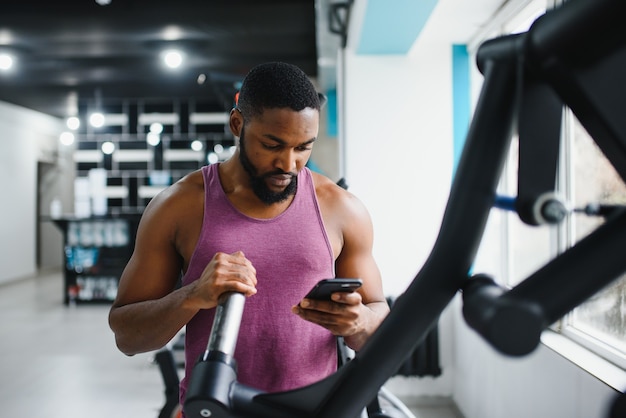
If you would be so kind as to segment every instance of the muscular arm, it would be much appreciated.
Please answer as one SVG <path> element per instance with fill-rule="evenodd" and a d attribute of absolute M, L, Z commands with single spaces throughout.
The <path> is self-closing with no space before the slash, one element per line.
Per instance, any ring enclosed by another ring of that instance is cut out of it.
<path fill-rule="evenodd" d="M 247 295 L 254 294 L 256 281 L 254 269 L 242 253 L 227 254 L 217 253 L 206 267 L 200 278 L 189 285 L 175 290 L 181 271 L 195 244 L 201 223 L 192 221 L 197 213 L 197 190 L 190 184 L 177 184 L 153 200 L 144 213 L 138 229 L 134 252 L 121 277 L 118 293 L 109 314 L 109 324 L 115 335 L 118 348 L 127 355 L 154 350 L 164 346 L 199 310 L 215 307 L 220 294 L 226 291 L 239 291 Z M 199 212 L 201 217 L 203 206 L 200 200 Z"/>
<path fill-rule="evenodd" d="M 146 208 L 138 229 L 134 252 L 122 274 L 117 295 L 109 314 L 109 324 L 115 335 L 118 348 L 123 352 L 129 355 L 160 348 L 169 341 L 184 324 L 197 312 L 186 304 L 188 289 L 173 291 L 182 269 L 182 261 L 174 246 L 175 227 L 175 215 L 169 202 L 176 197 L 176 192 L 168 190 L 164 195 L 157 196 Z"/>
<path fill-rule="evenodd" d="M 336 261 L 336 273 L 338 277 L 360 277 L 363 281 L 363 285 L 357 294 L 336 294 L 334 300 L 340 303 L 341 309 L 346 310 L 346 324 L 340 333 L 349 347 L 358 351 L 378 327 L 389 311 L 388 305 L 383 294 L 380 272 L 372 254 L 373 240 L 373 229 L 369 215 L 363 204 L 352 195 L 348 195 L 346 204 L 348 208 L 343 224 L 343 247 Z"/>
<path fill-rule="evenodd" d="M 358 293 L 358 295 L 340 294 L 335 295 L 338 302 L 346 303 L 348 307 L 356 307 L 358 311 L 354 325 L 347 331 L 342 334 L 349 347 L 358 351 L 378 327 L 389 312 L 389 308 L 383 293 L 380 272 L 372 254 L 373 240 L 373 229 L 369 215 L 361 203 L 352 196 L 352 214 L 344 230 L 344 244 L 341 252 L 336 262 L 336 273 L 338 277 L 360 277 L 363 281 L 363 286 Z M 359 295 L 361 300 L 357 300 Z"/>
<path fill-rule="evenodd" d="M 369 214 L 361 202 L 351 194 L 336 187 L 332 183 L 319 190 L 318 195 L 328 233 L 331 238 L 338 237 L 339 243 L 334 250 L 338 252 L 335 263 L 336 277 L 361 278 L 364 284 L 359 291 L 351 294 L 337 293 L 333 295 L 333 302 L 304 300 L 300 307 L 295 307 L 294 312 L 307 320 L 324 326 L 336 335 L 343 336 L 348 346 L 358 351 L 378 327 L 389 312 L 389 308 L 383 293 L 380 272 L 372 255 L 373 239 L 373 228 Z"/>

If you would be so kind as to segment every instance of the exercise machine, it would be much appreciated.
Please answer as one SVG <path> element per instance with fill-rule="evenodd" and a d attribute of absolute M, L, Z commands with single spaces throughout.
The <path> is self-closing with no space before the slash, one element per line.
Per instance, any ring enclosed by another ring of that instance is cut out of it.
<path fill-rule="evenodd" d="M 170 341 L 167 345 L 155 354 L 154 361 L 158 366 L 163 380 L 165 401 L 159 412 L 158 418 L 181 418 L 181 407 L 179 403 L 179 390 L 180 380 L 178 374 L 178 368 L 184 368 L 184 332 L 180 332 L 177 336 Z M 439 376 L 441 372 L 438 354 L 438 331 L 436 327 L 429 332 L 424 342 L 403 364 L 397 374 L 408 376 L 418 375 L 423 376 Z M 410 410 L 399 398 L 382 386 L 379 390 L 377 396 L 370 402 L 362 413 L 363 418 L 416 418 Z M 342 337 L 337 338 L 338 367 L 346 364 L 354 358 L 355 352 L 346 345 Z M 386 298 L 389 305 L 393 306 L 393 298 Z"/>
<path fill-rule="evenodd" d="M 282 393 L 266 393 L 238 382 L 233 355 L 245 298 L 240 294 L 228 294 L 221 297 L 207 350 L 194 367 L 184 406 L 187 418 L 271 417 L 276 418 L 354 418 L 360 415 L 382 386 L 433 327 L 441 313 L 459 291 L 463 293 L 463 312 L 467 323 L 500 352 L 514 356 L 525 356 L 537 347 L 543 330 L 626 271 L 626 258 L 619 249 L 626 248 L 626 211 L 616 207 L 603 225 L 565 252 L 555 257 L 511 289 L 502 288 L 487 276 L 469 274 L 482 237 L 490 210 L 497 202 L 496 190 L 514 130 L 520 134 L 520 181 L 518 195 L 511 206 L 528 224 L 539 224 L 559 218 L 562 208 L 553 197 L 558 139 L 563 105 L 571 109 L 622 178 L 626 180 L 626 119 L 622 114 L 626 106 L 626 2 L 622 0 L 572 0 L 537 19 L 527 32 L 493 39 L 482 44 L 477 53 L 477 66 L 484 76 L 484 82 L 453 183 L 439 233 L 429 258 L 376 332 L 354 358 L 329 377 L 309 386 Z M 623 397 L 615 405 L 614 410 L 624 404 Z M 529 174 L 527 167 L 541 167 Z"/>

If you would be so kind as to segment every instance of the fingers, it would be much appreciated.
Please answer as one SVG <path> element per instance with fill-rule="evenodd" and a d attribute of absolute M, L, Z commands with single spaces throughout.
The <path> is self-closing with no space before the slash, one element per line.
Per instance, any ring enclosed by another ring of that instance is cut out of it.
<path fill-rule="evenodd" d="M 214 257 L 211 263 L 214 264 L 213 268 L 218 276 L 222 279 L 228 281 L 232 280 L 236 281 L 240 281 L 249 285 L 256 286 L 257 282 L 256 275 L 256 270 L 252 264 L 241 251 L 231 254 L 217 253 Z"/>
<path fill-rule="evenodd" d="M 201 308 L 211 308 L 215 306 L 220 295 L 226 292 L 237 292 L 249 296 L 256 294 L 256 287 L 257 281 L 256 274 L 256 270 L 252 264 L 240 250 L 232 254 L 228 254 L 220 252 L 216 253 L 207 265 L 196 283 L 194 283 L 194 293 L 201 302 Z"/>
<path fill-rule="evenodd" d="M 256 277 L 256 270 L 250 261 L 245 256 L 243 252 L 239 251 L 231 254 L 228 254 L 219 252 L 214 256 L 214 260 L 227 266 L 234 268 L 242 268 L 251 271 Z"/>
<path fill-rule="evenodd" d="M 358 331 L 361 323 L 360 317 L 362 310 L 362 300 L 361 295 L 356 292 L 350 293 L 339 292 L 332 294 L 332 301 L 325 301 L 309 299 L 303 299 L 299 305 L 292 307 L 292 312 L 303 319 L 317 324 L 326 328 L 334 334 L 344 336 L 351 335 Z"/>
<path fill-rule="evenodd" d="M 331 295 L 331 301 L 318 300 L 312 299 L 304 299 L 300 302 L 300 306 L 307 309 L 320 311 L 330 313 L 338 313 L 344 311 L 351 306 L 359 306 L 362 302 L 362 296 L 357 292 L 336 292 Z"/>

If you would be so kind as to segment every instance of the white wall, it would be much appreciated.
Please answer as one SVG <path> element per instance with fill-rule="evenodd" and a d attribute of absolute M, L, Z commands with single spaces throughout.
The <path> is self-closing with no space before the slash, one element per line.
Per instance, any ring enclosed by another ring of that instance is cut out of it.
<path fill-rule="evenodd" d="M 452 118 L 451 65 L 452 43 L 430 35 L 428 27 L 446 25 L 445 17 L 435 12 L 411 53 L 405 56 L 358 56 L 348 47 L 345 58 L 345 77 L 342 82 L 340 95 L 344 97 L 342 124 L 345 134 L 345 168 L 350 190 L 362 200 L 370 211 L 375 229 L 375 256 L 382 272 L 386 293 L 395 295 L 403 291 L 423 264 L 434 243 L 448 195 L 452 169 Z M 506 358 L 496 353 L 466 325 L 461 315 L 461 304 L 455 299 L 441 318 L 441 351 L 443 375 L 436 379 L 392 379 L 391 386 L 397 394 L 405 396 L 439 395 L 452 397 L 466 418 L 497 418 L 505 417 L 561 418 L 603 417 L 614 391 L 584 371 L 543 346 L 531 355 L 521 359 Z M 352 34 L 359 25 L 358 19 L 366 2 L 356 2 L 350 23 Z M 494 260 L 500 257 L 495 246 Z"/>
<path fill-rule="evenodd" d="M 466 418 L 528 418 L 600 418 L 607 417 L 607 410 L 615 396 L 616 392 L 600 381 L 542 344 L 530 355 L 520 358 L 507 357 L 498 353 L 474 332 L 468 328 L 460 314 L 461 308 L 460 300 L 455 300 L 455 336 L 456 346 L 455 353 L 454 400 Z"/>
<path fill-rule="evenodd" d="M 375 242 L 374 253 L 385 278 L 385 289 L 387 293 L 396 295 L 405 289 L 429 254 L 438 230 L 450 184 L 452 156 L 450 94 L 450 51 L 444 45 L 442 49 L 433 48 L 432 52 L 438 56 L 427 63 L 408 57 L 365 57 L 348 54 L 346 58 L 346 104 L 345 108 L 346 138 L 346 175 L 351 191 L 361 199 L 368 208 L 375 226 Z"/>
<path fill-rule="evenodd" d="M 369 209 L 374 225 L 375 235 L 374 255 L 381 270 L 386 295 L 397 295 L 403 292 L 419 270 L 429 254 L 437 234 L 449 190 L 452 160 L 451 85 L 451 51 L 448 45 L 427 44 L 429 58 L 427 62 L 408 56 L 358 56 L 347 50 L 345 64 L 345 169 L 350 191 L 360 198 Z M 442 319 L 441 338 L 443 375 L 436 379 L 404 379 L 393 387 L 398 395 L 452 395 L 452 328 L 449 315 L 444 315 Z"/>
<path fill-rule="evenodd" d="M 63 126 L 59 119 L 6 103 L 0 102 L 0 191 L 2 195 L 0 207 L 0 283 L 32 275 L 36 272 L 37 176 L 37 161 L 49 159 L 56 151 L 57 138 Z"/>

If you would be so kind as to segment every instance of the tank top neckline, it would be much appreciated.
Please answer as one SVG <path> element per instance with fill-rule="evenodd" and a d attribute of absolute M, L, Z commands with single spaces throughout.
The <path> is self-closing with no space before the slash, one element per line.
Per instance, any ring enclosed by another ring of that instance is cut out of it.
<path fill-rule="evenodd" d="M 269 218 L 257 218 L 244 213 L 233 204 L 224 190 L 221 181 L 219 170 L 220 163 L 219 163 L 206 166 L 206 172 L 204 176 L 205 183 L 208 179 L 209 170 L 213 170 L 213 179 L 219 183 L 218 192 L 231 210 L 238 216 L 250 222 L 263 223 L 269 223 L 277 221 L 288 214 L 301 199 L 301 187 L 306 187 L 305 184 L 310 177 L 307 172 L 308 168 L 304 167 L 297 175 L 298 181 L 297 189 L 291 202 L 285 210 L 276 216 Z"/>

